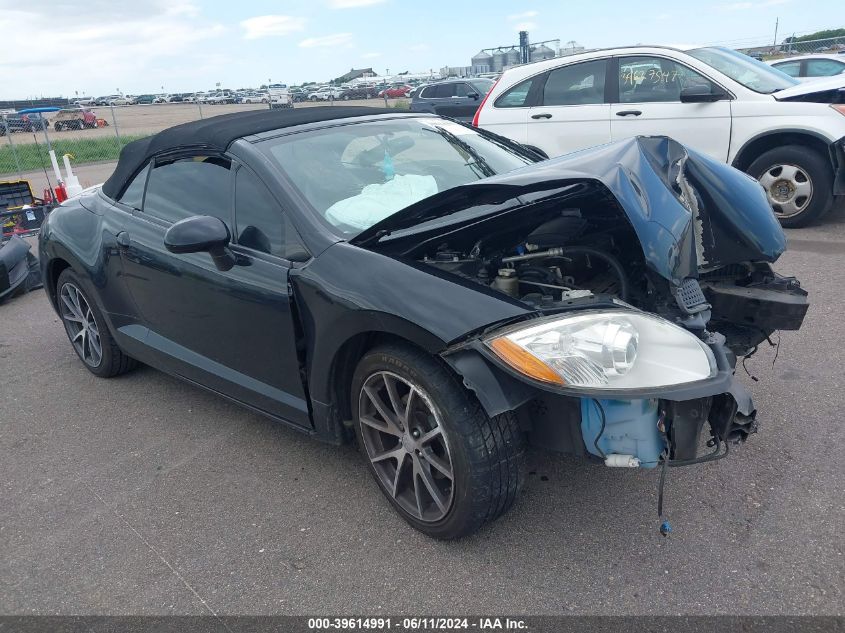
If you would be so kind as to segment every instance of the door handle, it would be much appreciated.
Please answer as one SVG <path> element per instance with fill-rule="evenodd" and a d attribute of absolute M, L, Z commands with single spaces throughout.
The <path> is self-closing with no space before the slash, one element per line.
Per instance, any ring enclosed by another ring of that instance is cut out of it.
<path fill-rule="evenodd" d="M 130 245 L 130 238 L 129 234 L 125 231 L 120 231 L 116 236 L 116 240 L 119 246 L 123 248 L 128 248 Z"/>
<path fill-rule="evenodd" d="M 622 110 L 624 111 L 619 111 L 615 113 L 618 116 L 639 116 L 643 113 L 639 110 Z"/>
<path fill-rule="evenodd" d="M 537 119 L 550 119 L 552 118 L 552 114 L 548 113 L 538 113 L 540 114 L 531 115 L 531 118 L 536 120 Z"/>

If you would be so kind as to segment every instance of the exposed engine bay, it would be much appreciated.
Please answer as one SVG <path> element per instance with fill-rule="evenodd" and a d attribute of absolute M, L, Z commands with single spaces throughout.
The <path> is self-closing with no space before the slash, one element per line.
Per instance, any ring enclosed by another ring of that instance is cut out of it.
<path fill-rule="evenodd" d="M 483 241 L 477 242 L 468 254 L 444 248 L 423 258 L 423 262 L 489 286 L 496 290 L 536 308 L 555 308 L 574 298 L 600 294 L 612 295 L 627 302 L 630 294 L 629 274 L 624 269 L 612 236 L 595 240 L 596 246 L 578 243 L 578 239 L 583 233 L 588 224 L 577 209 L 566 209 L 557 216 L 542 223 L 527 234 L 522 242 L 505 249 L 492 248 L 486 249 Z"/>
<path fill-rule="evenodd" d="M 422 256 L 423 263 L 486 286 L 541 311 L 554 311 L 584 297 L 599 296 L 620 300 L 640 309 L 657 314 L 694 331 L 716 330 L 725 335 L 728 347 L 738 356 L 748 355 L 777 329 L 798 329 L 806 311 L 806 294 L 795 279 L 778 276 L 766 262 L 749 262 L 706 270 L 677 284 L 672 283 L 648 269 L 639 241 L 623 215 L 609 205 L 586 212 L 574 206 L 544 214 L 539 224 L 525 226 L 515 220 L 506 231 L 496 231 L 468 243 L 469 231 L 462 231 L 456 240 L 442 242 Z M 536 222 L 538 216 L 525 214 Z"/>

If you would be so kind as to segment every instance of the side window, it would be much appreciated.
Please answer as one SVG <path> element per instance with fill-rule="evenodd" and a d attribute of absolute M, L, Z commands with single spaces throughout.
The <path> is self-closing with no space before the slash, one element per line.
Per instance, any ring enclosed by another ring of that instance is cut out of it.
<path fill-rule="evenodd" d="M 289 223 L 285 214 L 264 184 L 251 172 L 245 168 L 241 168 L 236 172 L 235 193 L 235 217 L 237 236 L 236 241 L 241 246 L 273 255 L 284 257 L 289 253 L 292 246 L 299 246 L 299 239 L 297 233 Z"/>
<path fill-rule="evenodd" d="M 707 79 L 695 71 L 672 60 L 663 58 L 642 56 L 643 57 L 627 57 L 620 60 L 619 93 L 621 103 L 670 102 L 679 102 L 681 89 L 696 86 L 705 86 L 712 92 L 715 86 Z"/>
<path fill-rule="evenodd" d="M 447 83 L 434 86 L 435 91 L 433 97 L 436 98 L 449 98 L 455 94 L 455 83 Z"/>
<path fill-rule="evenodd" d="M 845 71 L 845 63 L 836 60 L 818 59 L 807 60 L 807 76 L 814 77 L 832 76 L 837 75 Z"/>
<path fill-rule="evenodd" d="M 468 84 L 464 83 L 456 83 L 454 85 L 456 90 L 455 94 L 459 97 L 466 97 L 470 94 L 478 94 L 477 90 Z"/>
<path fill-rule="evenodd" d="M 532 85 L 536 78 L 531 78 L 516 85 L 497 98 L 494 104 L 495 107 L 503 108 L 512 107 L 525 107 L 531 90 Z"/>
<path fill-rule="evenodd" d="M 799 77 L 800 73 L 800 61 L 792 61 L 773 65 L 776 69 L 787 74 L 792 77 Z"/>
<path fill-rule="evenodd" d="M 607 60 L 596 60 L 565 66 L 551 71 L 544 87 L 542 104 L 546 106 L 561 105 L 602 104 L 605 100 L 605 79 L 607 64 Z"/>
<path fill-rule="evenodd" d="M 119 198 L 119 202 L 140 211 L 142 207 L 145 186 L 150 167 L 149 164 L 138 173 Z"/>
<path fill-rule="evenodd" d="M 436 86 L 432 87 L 431 85 L 427 87 L 423 88 L 419 95 L 420 98 L 428 99 L 433 97 L 435 92 Z"/>
<path fill-rule="evenodd" d="M 231 198 L 230 161 L 216 156 L 194 156 L 155 164 L 150 175 L 143 207 L 145 213 L 169 222 L 175 222 L 196 215 L 208 215 L 218 217 L 231 227 Z"/>

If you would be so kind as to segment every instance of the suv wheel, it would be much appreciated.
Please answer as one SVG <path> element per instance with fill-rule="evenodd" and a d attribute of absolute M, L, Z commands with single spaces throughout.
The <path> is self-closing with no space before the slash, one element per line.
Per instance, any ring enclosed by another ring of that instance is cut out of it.
<path fill-rule="evenodd" d="M 451 539 L 466 536 L 503 514 L 513 505 L 522 484 L 523 440 L 514 414 L 508 413 L 489 419 L 474 398 L 453 375 L 434 358 L 422 351 L 399 345 L 389 345 L 372 350 L 360 361 L 352 381 L 352 397 L 357 439 L 372 475 L 395 510 L 413 527 L 434 538 Z"/>
<path fill-rule="evenodd" d="M 820 218 L 830 209 L 833 199 L 833 175 L 828 161 L 816 151 L 800 145 L 789 145 L 766 151 L 748 167 L 748 173 L 757 179 L 763 187 L 776 216 L 784 227 L 803 227 Z"/>

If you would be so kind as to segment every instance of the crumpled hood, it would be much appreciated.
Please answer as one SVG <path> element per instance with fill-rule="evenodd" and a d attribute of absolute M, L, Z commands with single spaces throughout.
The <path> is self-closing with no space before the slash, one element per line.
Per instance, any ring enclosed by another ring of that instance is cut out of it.
<path fill-rule="evenodd" d="M 640 242 L 648 265 L 660 275 L 674 283 L 714 268 L 747 261 L 774 262 L 785 249 L 786 240 L 761 187 L 754 179 L 727 165 L 694 151 L 667 137 L 637 137 L 570 154 L 447 190 L 413 204 L 371 227 L 350 241 L 363 246 L 393 232 L 408 229 L 441 217 L 436 230 L 450 231 L 449 219 L 458 215 L 463 223 L 468 216 L 480 218 L 492 213 L 491 204 L 498 215 L 509 207 L 515 212 L 538 200 L 563 194 L 585 184 L 600 184 L 612 194 L 629 219 Z"/>
<path fill-rule="evenodd" d="M 807 95 L 832 91 L 841 91 L 845 90 L 845 75 L 840 75 L 842 74 L 824 78 L 820 78 L 810 82 L 804 82 L 786 89 L 780 90 L 771 95 L 778 100 L 788 100 Z"/>

